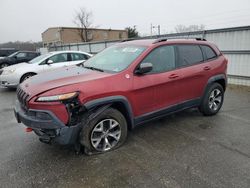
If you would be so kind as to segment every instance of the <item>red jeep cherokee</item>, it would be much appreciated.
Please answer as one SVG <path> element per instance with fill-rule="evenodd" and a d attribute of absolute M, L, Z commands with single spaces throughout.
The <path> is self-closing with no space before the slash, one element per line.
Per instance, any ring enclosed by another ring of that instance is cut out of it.
<path fill-rule="evenodd" d="M 138 40 L 120 43 L 104 50 L 84 63 L 84 67 L 80 66 L 68 67 L 47 72 L 33 77 L 22 83 L 17 90 L 17 103 L 15 109 L 15 113 L 18 123 L 22 123 L 37 134 L 42 142 L 49 143 L 53 141 L 60 144 L 73 144 L 79 147 L 84 146 L 86 154 L 105 152 L 116 148 L 123 144 L 127 136 L 127 130 L 152 119 L 160 118 L 168 114 L 196 106 L 205 115 L 214 115 L 219 111 L 223 103 L 224 92 L 226 88 L 227 80 L 226 76 L 227 60 L 215 45 L 201 39 L 177 40 L 162 39 Z"/>

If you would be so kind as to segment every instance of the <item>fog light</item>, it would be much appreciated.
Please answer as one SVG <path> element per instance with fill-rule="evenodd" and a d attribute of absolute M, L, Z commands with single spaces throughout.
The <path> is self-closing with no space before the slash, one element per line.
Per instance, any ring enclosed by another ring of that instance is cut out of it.
<path fill-rule="evenodd" d="M 36 117 L 39 119 L 46 120 L 50 120 L 51 118 L 49 114 L 44 112 L 36 112 Z"/>

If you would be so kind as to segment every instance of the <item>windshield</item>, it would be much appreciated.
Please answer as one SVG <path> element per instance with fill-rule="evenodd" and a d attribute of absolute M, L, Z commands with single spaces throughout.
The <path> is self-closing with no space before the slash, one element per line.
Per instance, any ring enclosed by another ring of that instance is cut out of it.
<path fill-rule="evenodd" d="M 19 53 L 20 52 L 15 52 L 11 54 L 7 57 L 12 57 Z"/>
<path fill-rule="evenodd" d="M 35 58 L 28 62 L 31 63 L 37 63 L 44 59 L 45 58 L 51 56 L 51 53 L 46 53 L 48 54 L 44 54 L 39 56 Z"/>
<path fill-rule="evenodd" d="M 94 70 L 101 70 L 109 72 L 119 72 L 127 68 L 146 48 L 145 47 L 137 46 L 112 46 L 92 57 L 84 63 L 84 67 L 88 68 L 92 68 Z"/>

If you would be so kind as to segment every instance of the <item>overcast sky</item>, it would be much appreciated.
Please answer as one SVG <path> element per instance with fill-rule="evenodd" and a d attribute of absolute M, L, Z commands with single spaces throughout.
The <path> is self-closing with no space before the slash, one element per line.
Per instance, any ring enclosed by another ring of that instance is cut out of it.
<path fill-rule="evenodd" d="M 99 0 L 0 0 L 0 43 L 10 41 L 41 41 L 41 33 L 49 27 L 64 26 L 74 26 L 73 21 L 74 14 L 80 7 L 84 7 L 93 12 L 93 23 L 100 28 L 122 29 L 128 26 L 136 26 L 141 35 L 150 34 L 150 24 L 157 25 L 161 25 L 161 33 L 166 33 L 174 30 L 174 27 L 179 24 L 187 25 L 196 24 L 204 24 L 206 29 L 236 26 L 250 25 L 250 0 L 174 0 Z"/>

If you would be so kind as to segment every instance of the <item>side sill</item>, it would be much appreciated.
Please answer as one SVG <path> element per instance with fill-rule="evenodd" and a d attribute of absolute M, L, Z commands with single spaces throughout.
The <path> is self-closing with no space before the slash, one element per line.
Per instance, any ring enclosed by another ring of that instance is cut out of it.
<path fill-rule="evenodd" d="M 201 101 L 201 98 L 197 98 L 195 99 L 189 100 L 182 103 L 181 103 L 174 105 L 155 111 L 145 114 L 142 115 L 135 118 L 134 121 L 135 126 L 137 126 L 150 121 L 162 118 L 163 117 L 177 112 L 182 111 L 186 109 L 199 106 Z"/>

